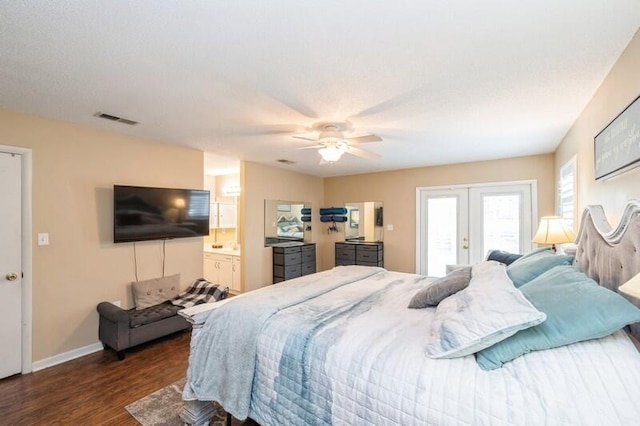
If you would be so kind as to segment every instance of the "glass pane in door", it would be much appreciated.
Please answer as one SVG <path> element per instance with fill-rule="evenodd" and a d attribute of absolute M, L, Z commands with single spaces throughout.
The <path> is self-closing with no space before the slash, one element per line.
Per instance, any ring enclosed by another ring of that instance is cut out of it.
<path fill-rule="evenodd" d="M 507 194 L 505 195 L 484 195 L 482 208 L 483 216 L 483 254 L 492 249 L 498 249 L 515 253 L 521 253 L 520 241 L 521 217 L 521 205 L 520 194 Z"/>
<path fill-rule="evenodd" d="M 428 256 L 427 265 L 428 274 L 432 276 L 444 276 L 446 273 L 446 264 L 457 264 L 457 248 L 458 234 L 457 236 L 458 201 L 457 197 L 428 198 L 428 219 L 427 230 L 428 234 L 427 252 Z"/>

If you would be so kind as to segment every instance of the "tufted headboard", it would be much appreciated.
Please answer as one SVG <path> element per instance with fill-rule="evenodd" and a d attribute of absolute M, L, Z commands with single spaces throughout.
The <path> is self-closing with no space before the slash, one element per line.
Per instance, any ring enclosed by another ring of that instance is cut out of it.
<path fill-rule="evenodd" d="M 607 220 L 602 207 L 598 205 L 588 206 L 582 214 L 581 225 L 576 241 L 577 248 L 575 266 L 601 285 L 616 292 L 618 287 L 640 272 L 640 201 L 632 200 L 626 206 L 619 224 L 614 230 Z M 631 326 L 632 333 L 636 338 L 640 338 L 640 322 Z M 636 305 L 640 307 L 640 300 L 632 300 Z"/>

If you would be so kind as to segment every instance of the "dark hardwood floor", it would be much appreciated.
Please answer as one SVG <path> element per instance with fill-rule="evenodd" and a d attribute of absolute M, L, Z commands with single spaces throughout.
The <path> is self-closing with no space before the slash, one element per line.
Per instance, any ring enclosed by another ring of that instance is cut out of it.
<path fill-rule="evenodd" d="M 190 331 L 175 334 L 129 350 L 124 361 L 118 361 L 115 352 L 108 350 L 102 351 L 59 365 L 30 374 L 14 376 L 0 380 L 0 425 L 139 425 L 123 407 L 183 377 L 186 372 L 190 338 Z"/>

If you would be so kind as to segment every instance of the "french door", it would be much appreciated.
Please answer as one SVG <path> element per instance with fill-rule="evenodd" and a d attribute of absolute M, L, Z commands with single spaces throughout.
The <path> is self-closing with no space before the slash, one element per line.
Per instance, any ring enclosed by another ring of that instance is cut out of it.
<path fill-rule="evenodd" d="M 442 276 L 446 274 L 446 264 L 475 264 L 484 259 L 488 250 L 499 249 L 517 253 L 531 251 L 532 226 L 536 205 L 532 197 L 534 182 L 513 182 L 515 183 L 428 188 L 417 188 L 417 208 L 416 273 L 434 276 Z"/>

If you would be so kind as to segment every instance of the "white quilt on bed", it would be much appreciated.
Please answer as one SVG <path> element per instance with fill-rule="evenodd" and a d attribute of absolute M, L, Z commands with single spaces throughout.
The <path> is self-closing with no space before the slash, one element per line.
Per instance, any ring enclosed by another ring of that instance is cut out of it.
<path fill-rule="evenodd" d="M 410 297 L 426 283 L 414 274 L 383 272 L 277 312 L 265 323 L 258 339 L 256 368 L 249 415 L 262 425 L 606 425 L 637 425 L 640 420 L 640 356 L 622 331 L 606 338 L 528 354 L 495 371 L 482 371 L 477 365 L 473 355 L 454 359 L 430 359 L 425 356 L 425 341 L 434 309 L 406 309 Z"/>
<path fill-rule="evenodd" d="M 251 292 L 216 309 L 195 312 L 191 322 L 198 325 L 193 331 L 185 386 L 183 393 L 183 400 L 218 401 L 229 413 L 242 420 L 248 416 L 252 384 L 254 377 L 257 347 L 257 338 L 262 328 L 277 311 L 298 304 L 340 287 L 376 274 L 384 270 L 380 268 L 357 266 L 348 266 L 305 276 L 301 278 Z"/>

